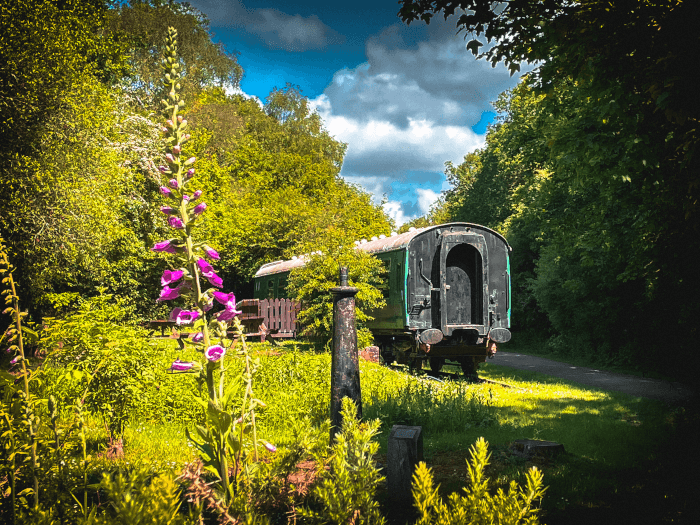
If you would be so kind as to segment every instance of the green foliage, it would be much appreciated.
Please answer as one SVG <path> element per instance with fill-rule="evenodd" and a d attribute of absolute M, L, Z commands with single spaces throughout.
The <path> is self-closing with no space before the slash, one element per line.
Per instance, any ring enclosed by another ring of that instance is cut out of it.
<path fill-rule="evenodd" d="M 465 494 L 452 493 L 446 503 L 439 495 L 437 487 L 434 487 L 431 471 L 423 462 L 419 463 L 413 478 L 413 493 L 416 507 L 420 513 L 417 525 L 478 524 L 525 524 L 534 525 L 540 523 L 538 516 L 539 509 L 535 507 L 542 499 L 546 490 L 543 486 L 543 475 L 536 467 L 532 467 L 526 475 L 526 487 L 519 487 L 515 481 L 511 481 L 508 491 L 498 490 L 493 497 L 489 492 L 489 479 L 485 477 L 485 470 L 489 462 L 488 444 L 482 437 L 470 449 L 472 463 L 467 463 L 469 485 L 463 489 Z"/>
<path fill-rule="evenodd" d="M 181 490 L 173 473 L 169 472 L 164 472 L 154 475 L 150 471 L 147 466 L 140 466 L 129 472 L 119 472 L 113 475 L 104 473 L 98 487 L 106 492 L 111 509 L 86 521 L 86 523 L 98 525 L 180 525 L 188 522 L 185 517 L 179 511 L 181 504 L 180 494 Z"/>
<path fill-rule="evenodd" d="M 178 399 L 178 394 L 196 387 L 193 380 L 174 392 L 161 389 L 161 385 L 178 387 L 166 374 L 172 360 L 171 356 L 158 351 L 156 345 L 149 343 L 146 330 L 118 324 L 113 321 L 114 306 L 109 305 L 110 296 L 103 296 L 100 300 L 85 303 L 76 311 L 60 319 L 46 319 L 40 347 L 47 353 L 43 391 L 56 397 L 61 406 L 68 406 L 81 399 L 87 409 L 101 415 L 115 436 L 121 436 L 127 422 L 138 418 L 167 420 L 186 417 L 197 418 L 187 407 L 186 399 Z"/>
<path fill-rule="evenodd" d="M 262 264 L 300 254 L 317 240 L 343 232 L 352 240 L 390 232 L 391 224 L 379 205 L 373 204 L 370 195 L 340 178 L 339 174 L 346 146 L 329 135 L 317 113 L 310 111 L 308 101 L 297 88 L 289 86 L 271 93 L 263 110 L 254 101 L 236 97 L 226 97 L 217 92 L 207 92 L 193 110 L 192 119 L 206 124 L 207 130 L 197 130 L 192 134 L 196 153 L 201 158 L 199 179 L 210 203 L 209 223 L 205 225 L 205 234 L 222 255 L 222 276 L 236 290 L 250 290 L 251 278 Z"/>
<path fill-rule="evenodd" d="M 385 519 L 381 515 L 375 495 L 378 486 L 384 478 L 380 474 L 374 462 L 374 457 L 379 447 L 378 443 L 371 441 L 379 429 L 379 422 L 360 423 L 357 417 L 357 408 L 349 398 L 343 398 L 342 403 L 342 421 L 341 431 L 335 436 L 335 442 L 331 444 L 331 453 L 328 463 L 330 468 L 321 470 L 319 483 L 312 489 L 313 502 L 311 506 L 300 509 L 299 515 L 311 523 L 339 523 L 380 524 L 385 523 Z"/>
<path fill-rule="evenodd" d="M 349 273 L 349 285 L 359 289 L 355 297 L 355 313 L 359 348 L 372 345 L 372 335 L 364 324 L 371 319 L 370 311 L 384 306 L 385 302 L 381 290 L 386 270 L 379 259 L 368 253 L 350 246 L 352 241 L 345 236 L 345 246 L 339 245 L 338 240 L 331 238 L 325 244 L 320 239 L 312 246 L 322 251 L 310 254 L 305 265 L 295 269 L 291 272 L 287 289 L 290 296 L 303 305 L 296 321 L 301 324 L 303 334 L 315 338 L 327 345 L 333 338 L 333 295 L 330 289 L 339 286 L 339 266 L 347 266 Z"/>

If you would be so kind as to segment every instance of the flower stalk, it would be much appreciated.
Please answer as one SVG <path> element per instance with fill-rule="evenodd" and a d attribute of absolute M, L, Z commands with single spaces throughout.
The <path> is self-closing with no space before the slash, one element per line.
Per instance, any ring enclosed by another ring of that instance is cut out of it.
<path fill-rule="evenodd" d="M 255 424 L 255 408 L 263 404 L 252 396 L 252 381 L 254 369 L 248 354 L 236 304 L 235 294 L 222 292 L 223 283 L 211 262 L 220 260 L 218 252 L 209 246 L 194 240 L 193 231 L 207 211 L 207 203 L 202 200 L 203 190 L 190 191 L 189 187 L 194 181 L 196 157 L 184 155 L 185 145 L 191 136 L 183 131 L 189 123 L 179 114 L 185 103 L 179 95 L 180 66 L 177 55 L 177 31 L 169 28 L 163 65 L 167 98 L 163 100 L 165 124 L 162 128 L 165 138 L 164 164 L 159 168 L 164 180 L 159 190 L 167 202 L 160 208 L 172 232 L 173 238 L 156 243 L 151 250 L 174 255 L 177 268 L 165 270 L 161 278 L 162 290 L 158 301 L 184 300 L 189 304 L 184 309 L 179 307 L 173 309 L 169 318 L 178 325 L 193 325 L 195 336 L 180 341 L 192 345 L 202 354 L 199 362 L 177 360 L 170 367 L 171 373 L 190 373 L 197 374 L 201 395 L 198 399 L 206 413 L 206 426 L 196 426 L 197 435 L 193 436 L 188 432 L 188 437 L 199 450 L 205 468 L 218 476 L 218 492 L 223 508 L 228 509 L 237 492 L 238 482 L 234 473 L 234 483 L 229 482 L 229 464 L 234 463 L 233 469 L 236 474 L 241 466 L 244 434 L 252 433 L 255 460 L 258 460 Z M 230 413 L 231 397 L 226 391 L 225 374 L 225 355 L 232 352 L 236 341 L 227 341 L 227 327 L 233 321 L 237 339 L 242 342 L 242 350 L 234 354 L 245 359 L 244 380 L 246 384 L 241 417 L 237 419 Z M 212 315 L 208 314 L 216 302 L 225 308 Z M 206 398 L 201 391 L 206 384 Z"/>
<path fill-rule="evenodd" d="M 16 285 L 12 273 L 14 269 L 9 260 L 3 240 L 0 236 L 0 274 L 2 281 L 8 287 L 1 292 L 5 297 L 5 303 L 6 307 L 2 313 L 12 315 L 13 324 L 6 330 L 5 334 L 11 346 L 6 350 L 10 353 L 14 352 L 15 356 L 11 362 L 13 366 L 18 363 L 20 364 L 23 390 L 21 391 L 24 417 L 24 421 L 27 426 L 30 450 L 31 465 L 33 480 L 33 510 L 37 511 L 39 506 L 38 468 L 37 453 L 37 442 L 36 429 L 38 425 L 38 419 L 35 413 L 33 400 L 30 394 L 29 385 L 30 371 L 27 366 L 22 330 L 22 320 L 29 314 L 20 311 Z M 12 496 L 14 513 L 15 494 L 13 490 Z"/>

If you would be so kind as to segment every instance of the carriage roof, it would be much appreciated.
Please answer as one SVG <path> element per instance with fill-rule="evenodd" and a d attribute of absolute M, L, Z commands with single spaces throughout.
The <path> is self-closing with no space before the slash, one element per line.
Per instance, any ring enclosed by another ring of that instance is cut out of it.
<path fill-rule="evenodd" d="M 419 235 L 434 229 L 441 229 L 453 226 L 464 226 L 477 228 L 488 232 L 501 239 L 510 251 L 511 249 L 506 240 L 502 235 L 497 232 L 486 227 L 470 223 L 459 222 L 457 223 L 450 223 L 419 228 L 412 228 L 408 231 L 401 234 L 393 233 L 389 236 L 381 235 L 370 240 L 363 239 L 355 242 L 355 248 L 371 253 L 391 252 L 398 250 L 405 249 L 413 239 Z M 256 278 L 290 271 L 305 264 L 314 253 L 292 258 L 291 260 L 280 260 L 264 264 L 255 275 Z"/>

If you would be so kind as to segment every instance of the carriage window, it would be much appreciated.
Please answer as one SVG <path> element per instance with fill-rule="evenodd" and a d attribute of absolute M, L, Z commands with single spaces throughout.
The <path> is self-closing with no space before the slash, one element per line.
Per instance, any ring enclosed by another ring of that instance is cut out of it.
<path fill-rule="evenodd" d="M 286 295 L 286 287 L 287 289 L 288 280 L 286 276 L 284 277 L 280 277 L 279 284 L 279 288 L 278 292 L 280 297 L 285 297 Z"/>
<path fill-rule="evenodd" d="M 268 286 L 267 297 L 270 298 L 274 298 L 274 280 L 269 280 L 268 282 Z"/>
<path fill-rule="evenodd" d="M 381 291 L 385 299 L 389 298 L 391 287 L 391 260 L 381 260 L 384 267 L 383 280 L 381 284 L 378 287 Z"/>

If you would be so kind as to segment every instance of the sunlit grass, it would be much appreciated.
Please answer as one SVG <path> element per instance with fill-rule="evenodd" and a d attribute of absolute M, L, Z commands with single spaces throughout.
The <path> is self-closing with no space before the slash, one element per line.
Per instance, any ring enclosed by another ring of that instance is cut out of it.
<path fill-rule="evenodd" d="M 565 511 L 572 504 L 592 504 L 618 491 L 627 481 L 630 472 L 637 472 L 653 460 L 666 430 L 667 408 L 661 403 L 591 388 L 528 371 L 520 371 L 490 364 L 480 369 L 479 376 L 492 382 L 475 384 L 459 379 L 439 382 L 420 374 L 415 376 L 402 371 L 362 361 L 360 365 L 364 418 L 381 420 L 380 448 L 385 452 L 388 433 L 394 424 L 419 425 L 423 430 L 425 456 L 428 461 L 457 458 L 455 470 L 465 473 L 463 458 L 467 458 L 469 447 L 482 435 L 489 443 L 493 454 L 490 474 L 497 486 L 506 486 L 512 478 L 521 482 L 531 463 L 511 454 L 507 447 L 516 439 L 540 439 L 564 444 L 567 454 L 556 461 L 542 465 L 549 491 L 544 503 L 548 509 Z M 254 382 L 255 394 L 268 406 L 258 412 L 258 436 L 280 446 L 291 445 L 291 427 L 300 422 L 317 427 L 329 414 L 331 355 L 299 350 L 293 346 L 272 348 L 266 345 L 255 345 L 254 350 L 261 363 Z M 131 423 L 126 429 L 124 458 L 109 464 L 113 467 L 149 463 L 154 471 L 176 469 L 195 457 L 194 449 L 187 442 L 184 423 L 142 422 Z M 235 359 L 227 360 L 233 374 L 237 366 Z M 460 487 L 447 484 L 444 488 L 454 490 Z"/>

